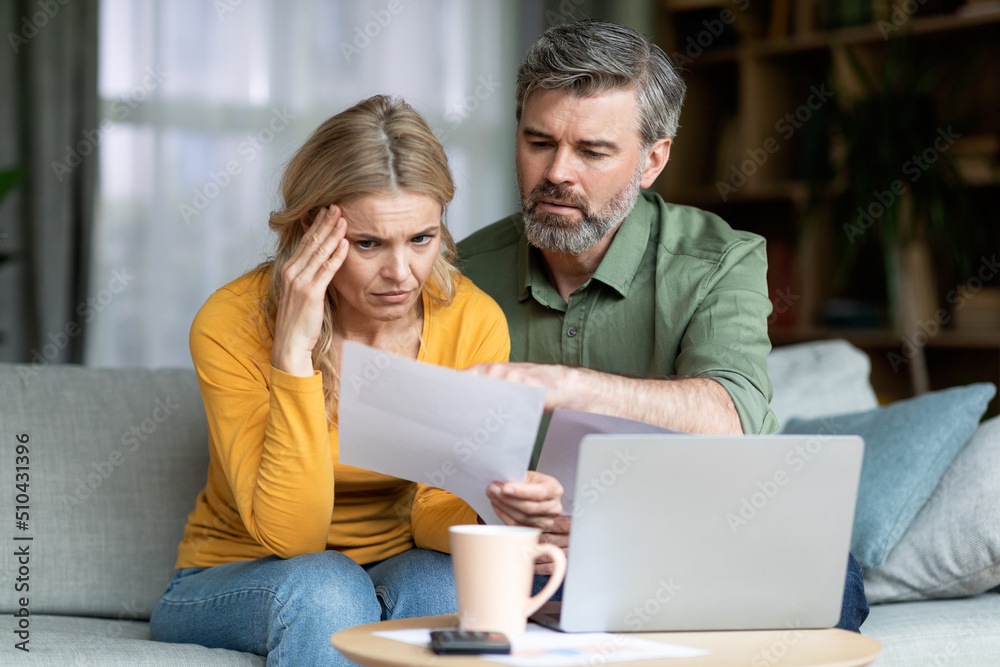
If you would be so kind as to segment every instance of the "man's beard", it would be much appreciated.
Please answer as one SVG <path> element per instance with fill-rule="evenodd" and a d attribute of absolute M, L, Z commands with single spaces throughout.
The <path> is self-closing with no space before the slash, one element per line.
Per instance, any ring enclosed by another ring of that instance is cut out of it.
<path fill-rule="evenodd" d="M 576 254 L 594 246 L 617 226 L 629 213 L 637 202 L 641 187 L 643 161 L 640 161 L 630 183 L 613 197 L 603 209 L 595 212 L 588 201 L 561 184 L 555 184 L 547 181 L 536 187 L 526 198 L 520 175 L 516 175 L 526 236 L 532 245 L 541 249 L 555 252 Z M 556 200 L 580 209 L 582 217 L 578 223 L 563 215 L 538 211 L 539 200 Z"/>

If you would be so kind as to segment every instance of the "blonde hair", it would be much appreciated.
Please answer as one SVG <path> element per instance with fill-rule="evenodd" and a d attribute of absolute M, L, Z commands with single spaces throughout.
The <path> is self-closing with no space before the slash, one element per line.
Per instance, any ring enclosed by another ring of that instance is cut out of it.
<path fill-rule="evenodd" d="M 359 196 L 389 194 L 403 191 L 431 196 L 442 208 L 441 251 L 423 288 L 432 299 L 445 305 L 452 301 L 460 274 L 453 264 L 456 253 L 454 241 L 444 224 L 444 209 L 454 196 L 454 185 L 444 150 L 423 118 L 403 100 L 377 94 L 328 119 L 314 132 L 288 163 L 281 182 L 283 209 L 271 213 L 268 226 L 278 234 L 278 247 L 273 257 L 257 268 L 270 271 L 270 287 L 262 305 L 268 331 L 273 341 L 277 310 L 282 297 L 281 270 L 322 208 Z M 313 367 L 322 373 L 327 416 L 332 421 L 338 393 L 339 375 L 335 364 L 333 338 L 336 328 L 337 301 L 333 286 L 328 290 L 320 336 L 312 352 Z"/>

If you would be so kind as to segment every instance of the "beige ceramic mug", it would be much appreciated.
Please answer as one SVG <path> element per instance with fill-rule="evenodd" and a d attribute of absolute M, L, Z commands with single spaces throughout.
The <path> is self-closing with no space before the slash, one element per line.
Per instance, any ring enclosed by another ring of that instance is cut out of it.
<path fill-rule="evenodd" d="M 459 623 L 462 630 L 500 632 L 512 638 L 525 632 L 527 617 L 536 612 L 556 591 L 562 582 L 566 571 L 566 557 L 560 548 L 550 544 L 538 544 L 540 529 L 525 527 L 485 525 L 460 525 L 450 527 L 450 544 L 453 561 L 459 610 Z M 556 569 L 545 586 L 536 596 L 530 597 L 535 561 L 542 555 L 551 556 Z"/>

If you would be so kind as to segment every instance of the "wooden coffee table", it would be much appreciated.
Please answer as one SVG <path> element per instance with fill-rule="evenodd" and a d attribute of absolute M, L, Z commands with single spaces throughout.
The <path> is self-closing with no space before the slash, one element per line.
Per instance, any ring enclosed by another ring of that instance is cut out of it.
<path fill-rule="evenodd" d="M 671 667 L 705 666 L 762 667 L 803 667 L 807 666 L 858 667 L 870 664 L 881 653 L 881 645 L 875 640 L 856 633 L 837 629 L 803 630 L 767 631 L 641 633 L 642 638 L 707 649 L 711 654 L 699 657 L 641 661 L 643 665 Z M 352 661 L 371 667 L 387 667 L 433 665 L 437 667 L 459 667 L 492 664 L 475 656 L 437 656 L 428 648 L 374 636 L 372 632 L 404 629 L 457 627 L 457 615 L 445 615 L 389 621 L 364 625 L 340 631 L 331 637 L 332 644 Z"/>

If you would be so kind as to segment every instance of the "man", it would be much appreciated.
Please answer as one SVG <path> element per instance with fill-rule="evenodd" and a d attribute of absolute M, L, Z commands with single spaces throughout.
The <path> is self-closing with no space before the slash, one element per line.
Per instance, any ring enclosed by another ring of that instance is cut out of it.
<path fill-rule="evenodd" d="M 756 235 L 732 230 L 723 220 L 705 211 L 666 203 L 656 194 L 643 193 L 666 167 L 686 87 L 663 52 L 636 32 L 611 22 L 584 21 L 548 28 L 532 46 L 518 70 L 516 93 L 516 167 L 522 212 L 477 232 L 458 245 L 464 272 L 499 303 L 509 320 L 512 363 L 476 367 L 475 372 L 546 387 L 546 410 L 563 407 L 620 416 L 693 433 L 771 433 L 779 426 L 768 406 L 772 388 L 766 374 L 766 357 L 770 349 L 766 320 L 772 308 L 767 296 L 765 241 Z M 540 526 L 544 541 L 567 547 L 570 518 L 560 516 L 562 487 L 550 476 L 531 471 L 524 483 L 493 484 L 488 491 L 498 515 L 508 523 Z M 857 630 L 867 613 L 859 569 L 851 558 L 842 626 Z M 551 573 L 544 563 L 536 572 Z"/>

